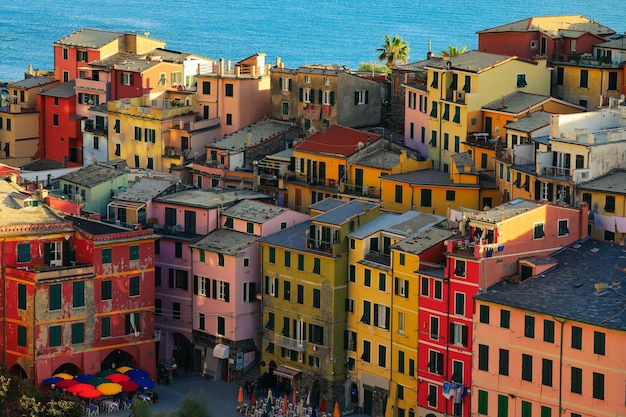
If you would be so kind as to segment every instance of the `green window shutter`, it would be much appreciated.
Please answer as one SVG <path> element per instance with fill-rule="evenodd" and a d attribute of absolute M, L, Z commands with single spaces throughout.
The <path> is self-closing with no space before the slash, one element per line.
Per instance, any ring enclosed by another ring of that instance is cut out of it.
<path fill-rule="evenodd" d="M 131 245 L 129 249 L 130 253 L 130 260 L 138 260 L 139 258 L 139 246 L 137 245 Z"/>
<path fill-rule="evenodd" d="M 112 299 L 112 281 L 110 280 L 103 280 L 101 283 L 101 300 L 108 300 Z"/>
<path fill-rule="evenodd" d="M 300 87 L 299 90 L 299 101 L 302 102 L 304 101 L 304 88 Z"/>
<path fill-rule="evenodd" d="M 205 262 L 206 258 L 205 259 L 205 254 L 204 250 L 199 250 L 199 261 L 201 262 Z"/>
<path fill-rule="evenodd" d="M 478 413 L 481 414 L 487 415 L 488 411 L 488 392 L 483 390 L 478 390 Z"/>
<path fill-rule="evenodd" d="M 81 307 L 85 305 L 84 295 L 85 289 L 85 283 L 84 281 L 80 281 L 78 282 L 74 282 L 73 285 L 73 307 Z"/>
<path fill-rule="evenodd" d="M 110 264 L 112 261 L 112 257 L 111 248 L 104 248 L 106 249 L 102 249 L 102 263 L 105 264 Z"/>
<path fill-rule="evenodd" d="M 314 258 L 314 264 L 313 273 L 318 274 L 322 273 L 321 272 L 321 260 L 318 258 Z"/>
<path fill-rule="evenodd" d="M 304 269 L 304 255 L 300 254 L 298 254 L 298 270 L 303 271 Z"/>
<path fill-rule="evenodd" d="M 315 91 L 316 90 L 312 89 L 310 91 L 310 101 L 313 105 L 315 102 Z"/>
<path fill-rule="evenodd" d="M 497 417 L 509 417 L 508 412 L 508 396 L 506 395 L 499 394 L 498 397 L 498 406 Z"/>
<path fill-rule="evenodd" d="M 27 346 L 27 330 L 25 326 L 18 325 L 17 329 L 18 331 L 18 346 L 25 347 Z"/>
<path fill-rule="evenodd" d="M 72 344 L 77 344 L 84 343 L 84 323 L 74 323 L 71 328 L 72 332 Z"/>
<path fill-rule="evenodd" d="M 318 103 L 322 104 L 323 102 L 323 94 L 324 94 L 323 90 L 319 90 L 318 93 Z"/>
<path fill-rule="evenodd" d="M 52 347 L 61 346 L 62 338 L 62 327 L 60 326 L 51 326 L 49 329 L 49 347 Z"/>
<path fill-rule="evenodd" d="M 275 253 L 275 249 L 274 247 L 270 247 L 269 250 L 269 262 L 273 264 L 275 263 L 275 258 L 276 260 Z"/>
<path fill-rule="evenodd" d="M 129 295 L 132 296 L 136 296 L 140 294 L 140 279 L 137 275 L 136 277 L 132 277 L 130 278 L 129 289 Z"/>
<path fill-rule="evenodd" d="M 31 260 L 30 248 L 30 244 L 19 244 L 17 245 L 18 255 L 18 262 L 30 262 Z"/>
<path fill-rule="evenodd" d="M 27 288 L 25 284 L 18 284 L 18 309 L 26 310 L 27 306 Z"/>
<path fill-rule="evenodd" d="M 354 104 L 357 105 L 358 105 L 359 101 L 359 92 L 357 91 L 355 91 L 354 96 Z"/>
<path fill-rule="evenodd" d="M 365 104 L 368 104 L 369 102 L 369 90 L 365 90 Z"/>
<path fill-rule="evenodd" d="M 49 286 L 49 309 L 52 310 L 57 310 L 61 308 L 61 284 L 54 284 Z"/>
<path fill-rule="evenodd" d="M 104 337 L 110 337 L 111 334 L 110 331 L 111 326 L 110 317 L 102 317 L 101 326 L 101 336 Z"/>
<path fill-rule="evenodd" d="M 335 93 L 336 92 L 332 91 L 330 93 L 330 105 L 333 106 L 334 106 L 335 102 Z"/>

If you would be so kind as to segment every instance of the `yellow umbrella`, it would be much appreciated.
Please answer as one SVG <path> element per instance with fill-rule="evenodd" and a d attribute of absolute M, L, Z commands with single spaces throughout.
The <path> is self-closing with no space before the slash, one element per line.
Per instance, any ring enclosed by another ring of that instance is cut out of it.
<path fill-rule="evenodd" d="M 70 380 L 74 379 L 74 376 L 71 375 L 66 373 L 58 373 L 53 375 L 53 377 L 56 377 L 61 378 L 65 380 Z"/>
<path fill-rule="evenodd" d="M 237 401 L 240 403 L 242 403 L 244 400 L 243 392 L 243 388 L 239 386 L 238 397 Z"/>
<path fill-rule="evenodd" d="M 116 383 L 105 383 L 98 385 L 97 389 L 104 395 L 114 395 L 118 394 L 122 391 L 122 387 L 120 384 Z"/>
<path fill-rule="evenodd" d="M 338 402 L 336 402 L 334 408 L 333 417 L 340 417 L 340 408 Z"/>
<path fill-rule="evenodd" d="M 134 369 L 128 366 L 120 366 L 122 367 L 118 367 L 116 370 L 121 373 L 126 373 L 128 371 Z"/>

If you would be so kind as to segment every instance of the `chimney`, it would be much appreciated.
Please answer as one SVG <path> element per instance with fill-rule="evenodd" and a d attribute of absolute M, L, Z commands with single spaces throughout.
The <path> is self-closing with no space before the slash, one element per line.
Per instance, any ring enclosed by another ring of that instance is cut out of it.
<path fill-rule="evenodd" d="M 231 70 L 231 60 L 227 60 L 226 63 L 226 69 L 229 73 Z"/>
<path fill-rule="evenodd" d="M 281 58 L 277 56 L 276 59 L 276 66 L 277 68 L 281 68 Z"/>
<path fill-rule="evenodd" d="M 218 76 L 222 76 L 224 72 L 224 59 L 222 58 L 219 59 Z"/>

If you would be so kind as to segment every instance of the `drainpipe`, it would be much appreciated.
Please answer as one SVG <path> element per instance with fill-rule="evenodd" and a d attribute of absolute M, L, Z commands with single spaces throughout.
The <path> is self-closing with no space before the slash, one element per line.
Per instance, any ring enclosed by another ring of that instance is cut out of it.
<path fill-rule="evenodd" d="M 559 392 L 558 405 L 559 409 L 558 416 L 562 415 L 563 411 L 562 404 L 562 396 L 563 390 L 562 386 L 563 380 L 563 345 L 564 329 L 564 325 L 567 319 L 555 317 L 553 315 L 553 319 L 561 324 L 560 340 L 559 355 Z"/>
<path fill-rule="evenodd" d="M 449 376 L 449 354 L 450 346 L 449 348 L 450 337 L 449 333 L 450 325 L 450 313 L 451 281 L 450 277 L 451 275 L 450 268 L 451 270 L 451 259 L 448 257 L 446 261 L 448 267 L 448 271 L 447 278 L 448 287 L 447 290 L 447 307 L 446 311 L 447 323 L 447 327 L 445 330 L 448 334 L 446 340 L 445 370 L 444 374 L 446 377 Z M 448 400 L 445 400 L 445 414 L 448 415 Z M 440 337 L 442 331 L 440 328 Z"/>
<path fill-rule="evenodd" d="M 194 269 L 193 254 L 193 250 L 191 246 L 189 246 L 191 269 L 191 277 L 193 281 L 191 295 L 191 307 L 190 305 L 191 311 L 191 340 L 193 347 L 192 351 L 187 353 L 191 353 L 192 369 L 194 364 L 193 363 L 195 356 L 195 344 L 194 331 L 195 321 L 194 308 L 195 296 L 193 288 L 196 285 L 195 280 Z"/>
<path fill-rule="evenodd" d="M 3 283 L 3 330 L 5 339 L 6 341 L 7 325 L 7 313 L 6 309 L 7 303 L 6 304 L 7 298 L 7 289 L 5 271 L 5 245 L 6 237 L 4 237 L 2 241 L 2 250 L 1 271 L 1 275 Z M 3 350 L 3 363 L 6 364 L 7 362 L 7 351 L 6 346 Z"/>

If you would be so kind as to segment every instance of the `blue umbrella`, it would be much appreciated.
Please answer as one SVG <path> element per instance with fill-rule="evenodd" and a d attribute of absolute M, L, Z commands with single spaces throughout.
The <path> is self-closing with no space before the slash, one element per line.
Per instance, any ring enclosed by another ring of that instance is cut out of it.
<path fill-rule="evenodd" d="M 63 380 L 63 378 L 57 377 L 52 377 L 45 379 L 43 382 L 43 384 L 50 385 L 54 384 L 62 380 Z"/>
<path fill-rule="evenodd" d="M 147 371 L 140 369 L 135 368 L 137 369 L 128 370 L 125 374 L 127 375 L 132 379 L 145 378 L 149 378 L 149 375 Z"/>
<path fill-rule="evenodd" d="M 94 378 L 94 375 L 88 374 L 84 374 L 80 375 L 75 378 L 78 382 L 83 383 L 85 383 L 92 378 Z"/>
<path fill-rule="evenodd" d="M 312 412 L 311 417 L 317 417 L 317 408 L 315 404 L 313 404 Z"/>
<path fill-rule="evenodd" d="M 136 382 L 139 386 L 140 388 L 145 389 L 150 389 L 154 388 L 155 384 L 154 383 L 151 379 L 147 378 L 133 378 L 132 381 Z"/>

